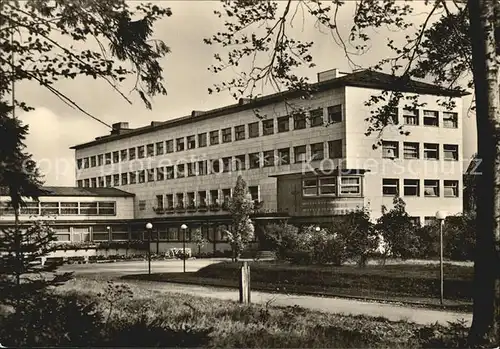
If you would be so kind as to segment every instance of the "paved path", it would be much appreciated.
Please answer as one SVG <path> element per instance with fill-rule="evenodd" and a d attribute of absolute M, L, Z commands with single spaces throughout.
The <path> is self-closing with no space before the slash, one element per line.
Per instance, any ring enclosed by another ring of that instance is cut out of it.
<path fill-rule="evenodd" d="M 393 321 L 405 320 L 421 324 L 431 324 L 437 322 L 445 324 L 450 321 L 457 321 L 463 319 L 469 324 L 472 318 L 472 314 L 462 313 L 457 313 L 395 305 L 361 301 L 348 299 L 294 295 L 278 294 L 256 291 L 252 291 L 251 298 L 253 303 L 264 304 L 268 302 L 273 305 L 284 306 L 292 306 L 297 305 L 308 309 L 331 313 L 336 313 L 350 315 L 365 315 L 377 317 L 383 317 Z M 237 301 L 239 297 L 238 290 L 234 290 L 191 285 L 166 283 L 160 282 L 151 282 L 133 281 L 138 286 L 143 286 L 151 290 L 155 290 L 164 293 L 177 293 L 188 294 L 196 296 L 217 298 L 217 299 Z"/>

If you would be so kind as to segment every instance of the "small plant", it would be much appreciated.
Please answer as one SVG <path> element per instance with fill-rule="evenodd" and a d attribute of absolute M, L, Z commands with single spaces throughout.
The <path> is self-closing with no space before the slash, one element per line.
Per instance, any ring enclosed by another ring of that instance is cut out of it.
<path fill-rule="evenodd" d="M 129 299 L 133 298 L 133 293 L 129 285 L 125 284 L 116 284 L 109 280 L 103 292 L 98 293 L 97 297 L 103 302 L 105 306 L 108 310 L 108 313 L 106 322 L 106 326 L 109 326 L 110 320 L 117 303 L 123 300 Z"/>

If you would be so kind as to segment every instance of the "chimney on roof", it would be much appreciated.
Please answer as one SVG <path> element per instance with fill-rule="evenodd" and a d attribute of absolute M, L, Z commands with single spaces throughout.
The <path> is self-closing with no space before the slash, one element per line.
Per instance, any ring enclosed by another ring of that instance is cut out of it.
<path fill-rule="evenodd" d="M 151 127 L 155 127 L 163 123 L 159 121 L 152 121 L 151 123 Z"/>
<path fill-rule="evenodd" d="M 194 117 L 199 116 L 205 114 L 205 111 L 203 111 L 193 110 L 191 113 L 191 117 Z"/>
<path fill-rule="evenodd" d="M 334 79 L 339 78 L 348 74 L 339 71 L 339 69 L 334 68 L 336 69 L 331 69 L 326 71 L 320 72 L 317 75 L 318 82 L 321 82 Z"/>
<path fill-rule="evenodd" d="M 238 102 L 239 105 L 243 105 L 247 104 L 251 102 L 251 99 L 249 98 L 240 98 Z"/>
<path fill-rule="evenodd" d="M 122 131 L 129 130 L 129 123 L 127 122 L 120 122 L 112 124 L 112 128 L 111 135 L 117 135 L 122 133 Z"/>

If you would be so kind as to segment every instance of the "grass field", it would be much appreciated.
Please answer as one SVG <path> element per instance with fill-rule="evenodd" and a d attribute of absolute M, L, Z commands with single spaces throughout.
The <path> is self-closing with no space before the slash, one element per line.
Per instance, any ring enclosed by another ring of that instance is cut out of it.
<path fill-rule="evenodd" d="M 432 264 L 424 265 L 398 264 L 388 265 L 370 265 L 364 268 L 360 268 L 356 266 L 300 266 L 277 262 L 250 262 L 252 289 L 259 290 L 296 293 L 319 293 L 350 297 L 384 299 L 407 302 L 437 304 L 440 292 L 439 275 L 439 265 Z M 207 266 L 194 273 L 176 273 L 154 274 L 151 279 L 157 281 L 183 282 L 187 283 L 218 286 L 238 287 L 239 270 L 241 263 L 224 262 Z M 469 310 L 472 297 L 472 289 L 473 267 L 447 264 L 444 269 L 444 295 L 450 305 L 457 307 L 457 310 Z M 148 278 L 146 274 L 140 278 Z"/>
<path fill-rule="evenodd" d="M 259 348 L 296 348 L 301 347 L 334 348 L 421 348 L 426 343 L 435 342 L 437 346 L 442 347 L 443 343 L 435 340 L 435 334 L 447 332 L 443 327 L 424 328 L 415 324 L 406 322 L 392 322 L 379 318 L 346 316 L 322 313 L 295 307 L 279 307 L 254 305 L 246 306 L 234 302 L 169 293 L 165 294 L 148 287 L 147 283 L 136 284 L 130 283 L 133 298 L 120 300 L 115 305 L 116 310 L 111 318 L 113 323 L 125 323 L 131 328 L 137 327 L 137 323 L 148 324 L 146 327 L 178 329 L 195 336 L 197 332 L 209 334 L 199 337 L 198 341 L 189 341 L 185 335 L 182 343 L 173 343 L 181 337 L 170 337 L 164 339 L 152 330 L 145 333 L 134 333 L 141 338 L 129 337 L 128 345 L 171 347 L 176 346 Z M 103 291 L 107 283 L 101 281 L 78 279 L 69 282 L 57 290 L 63 294 L 77 293 L 94 296 Z"/>

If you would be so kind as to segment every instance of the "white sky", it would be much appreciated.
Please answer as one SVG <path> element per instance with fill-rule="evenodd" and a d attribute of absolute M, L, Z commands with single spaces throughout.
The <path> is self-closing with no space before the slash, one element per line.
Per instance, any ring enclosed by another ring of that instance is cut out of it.
<path fill-rule="evenodd" d="M 171 7 L 173 15 L 159 23 L 155 29 L 155 37 L 164 40 L 172 51 L 162 62 L 168 95 L 155 97 L 152 111 L 147 110 L 139 99 L 133 95 L 134 105 L 130 105 L 103 83 L 92 79 L 80 78 L 59 83 L 57 87 L 91 113 L 97 116 L 109 124 L 122 121 L 129 122 L 131 127 L 143 126 L 154 120 L 161 121 L 190 114 L 192 110 L 207 110 L 234 103 L 233 99 L 228 92 L 209 96 L 207 89 L 222 78 L 211 73 L 207 69 L 213 62 L 213 55 L 220 48 L 205 45 L 202 39 L 221 29 L 221 20 L 212 14 L 213 10 L 220 7 L 219 1 L 186 1 L 157 1 L 162 5 Z M 109 129 L 79 112 L 68 107 L 47 91 L 35 85 L 22 84 L 16 90 L 17 98 L 26 101 L 37 109 L 33 112 L 18 115 L 30 126 L 30 134 L 27 139 L 28 150 L 33 154 L 45 176 L 46 185 L 74 185 L 74 152 L 69 149 L 70 146 L 92 140 L 96 137 L 109 133 Z M 314 81 L 317 72 L 335 68 L 351 71 L 342 51 L 334 42 L 330 34 L 322 34 L 314 27 L 314 23 L 299 19 L 290 34 L 315 42 L 315 46 L 312 51 L 316 68 L 300 71 Z M 373 36 L 373 46 L 370 53 L 358 58 L 357 62 L 365 67 L 374 64 L 388 52 L 385 45 L 387 36 L 395 34 L 381 30 Z M 464 119 L 464 159 L 469 158 L 476 148 L 476 132 L 474 117 L 469 117 Z M 341 21 L 341 32 L 345 34 L 352 25 L 352 6 L 347 6 L 339 17 Z M 417 13 L 422 13 L 426 10 L 424 2 L 414 2 Z M 125 85 L 123 91 L 127 94 L 131 87 Z M 423 17 L 415 15 L 416 23 Z"/>

